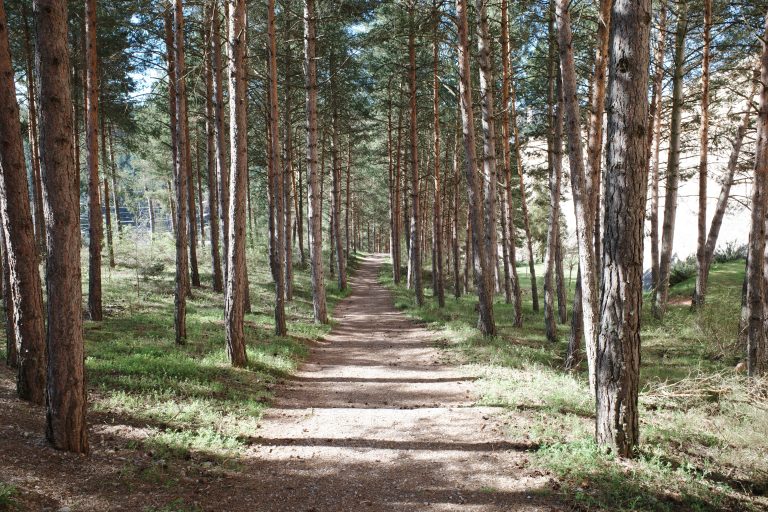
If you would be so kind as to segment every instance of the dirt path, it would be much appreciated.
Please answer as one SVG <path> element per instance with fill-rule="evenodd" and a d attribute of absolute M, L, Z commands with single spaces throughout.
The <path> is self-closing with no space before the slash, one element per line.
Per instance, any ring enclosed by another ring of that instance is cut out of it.
<path fill-rule="evenodd" d="M 565 510 L 544 492 L 552 487 L 550 479 L 528 465 L 528 446 L 515 444 L 503 435 L 501 410 L 473 406 L 476 398 L 473 377 L 443 362 L 433 334 L 409 320 L 394 308 L 390 292 L 376 281 L 383 257 L 366 258 L 352 282 L 354 294 L 336 307 L 337 328 L 323 341 L 316 344 L 301 371 L 278 384 L 276 401 L 248 442 L 246 453 L 225 463 L 204 458 L 159 460 L 140 444 L 152 430 L 146 421 L 92 413 L 91 456 L 83 457 L 53 450 L 43 441 L 43 408 L 16 400 L 12 372 L 0 364 L 0 481 L 18 483 L 22 489 L 17 510 L 86 512 L 123 511 L 182 512 L 259 512 L 413 511 L 538 511 Z"/>
<path fill-rule="evenodd" d="M 390 292 L 376 281 L 383 258 L 374 256 L 365 259 L 352 282 L 353 295 L 338 306 L 335 315 L 339 326 L 311 353 L 307 363 L 277 390 L 277 400 L 265 418 L 249 456 L 254 459 L 252 470 L 262 474 L 260 489 L 248 489 L 267 505 L 263 510 L 432 510 L 533 511 L 561 509 L 548 497 L 540 492 L 548 487 L 548 478 L 527 468 L 527 446 L 511 443 L 502 433 L 500 410 L 475 406 L 474 378 L 460 369 L 443 364 L 433 333 L 415 324 L 394 308 Z"/>

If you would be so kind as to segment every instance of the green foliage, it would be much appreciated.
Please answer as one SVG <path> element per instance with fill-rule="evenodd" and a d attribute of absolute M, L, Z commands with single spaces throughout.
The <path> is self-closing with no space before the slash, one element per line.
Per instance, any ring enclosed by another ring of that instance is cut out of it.
<path fill-rule="evenodd" d="M 0 482 L 0 510 L 13 510 L 16 508 L 17 504 L 15 497 L 18 493 L 17 487 L 11 484 Z"/>

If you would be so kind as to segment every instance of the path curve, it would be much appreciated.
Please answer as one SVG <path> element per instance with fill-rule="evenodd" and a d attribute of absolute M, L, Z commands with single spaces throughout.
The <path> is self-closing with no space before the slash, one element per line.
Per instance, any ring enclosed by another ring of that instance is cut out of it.
<path fill-rule="evenodd" d="M 513 443 L 504 437 L 499 409 L 475 406 L 474 376 L 444 362 L 434 334 L 410 320 L 394 308 L 392 294 L 377 281 L 384 256 L 367 256 L 351 282 L 353 294 L 336 307 L 337 327 L 313 349 L 300 371 L 277 386 L 276 399 L 253 438 L 245 470 L 252 477 L 236 485 L 232 496 L 235 503 L 246 496 L 257 510 L 283 511 L 434 510 L 501 511 L 540 511 L 563 510 L 544 492 L 550 480 L 540 473 L 528 470 L 526 446 Z"/>

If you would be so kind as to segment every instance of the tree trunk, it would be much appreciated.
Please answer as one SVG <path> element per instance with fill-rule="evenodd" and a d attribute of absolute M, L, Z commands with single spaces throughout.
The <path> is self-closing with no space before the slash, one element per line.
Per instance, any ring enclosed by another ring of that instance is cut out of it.
<path fill-rule="evenodd" d="M 87 162 L 88 172 L 89 266 L 88 306 L 90 319 L 94 321 L 102 321 L 101 259 L 101 254 L 103 239 L 103 225 L 100 200 L 99 159 L 99 145 L 98 132 L 99 116 L 98 112 L 99 82 L 99 77 L 97 65 L 98 59 L 96 44 L 97 37 L 96 32 L 97 15 L 96 10 L 96 0 L 86 0 L 85 4 L 86 60 L 86 102 L 87 106 L 86 129 Z"/>
<path fill-rule="evenodd" d="M 515 228 L 515 211 L 512 196 L 512 180 L 510 140 L 511 136 L 510 123 L 516 122 L 512 114 L 514 107 L 511 92 L 511 52 L 509 42 L 509 29 L 507 0 L 502 0 L 501 11 L 502 83 L 502 105 L 503 109 L 502 122 L 502 143 L 505 187 L 502 199 L 505 205 L 507 226 L 506 231 L 507 263 L 509 267 L 510 279 L 510 292 L 514 310 L 513 327 L 522 327 L 522 297 L 516 263 L 517 262 L 516 253 L 517 240 Z"/>
<path fill-rule="evenodd" d="M 401 273 L 402 266 L 401 247 L 402 232 L 401 227 L 401 177 L 405 174 L 402 170 L 402 151 L 403 127 L 402 88 L 400 98 L 401 100 L 398 109 L 398 119 L 395 163 L 393 181 L 394 179 L 394 209 L 393 218 L 395 233 L 393 237 L 394 243 L 392 250 L 393 254 L 393 280 L 395 284 L 399 284 L 402 278 Z"/>
<path fill-rule="evenodd" d="M 219 12 L 219 0 L 212 0 L 212 13 L 211 17 L 212 29 L 212 63 L 214 94 L 213 98 L 214 104 L 214 126 L 216 153 L 216 173 L 218 180 L 218 207 L 221 224 L 223 248 L 222 246 L 223 277 L 226 281 L 228 272 L 229 222 L 229 168 L 227 163 L 226 142 L 224 123 L 224 82 L 222 78 L 224 66 L 222 60 L 221 35 L 220 31 L 221 22 Z"/>
<path fill-rule="evenodd" d="M 270 255 L 273 278 L 275 282 L 275 331 L 278 336 L 283 336 L 287 334 L 287 330 L 284 303 L 285 299 L 285 277 L 283 265 L 284 247 L 284 218 L 282 210 L 282 204 L 283 192 L 281 171 L 282 167 L 280 150 L 279 123 L 277 60 L 275 25 L 275 0 L 268 0 L 268 49 L 270 151 L 271 168 L 270 185 L 271 206 L 270 211 L 270 220 L 273 224 L 271 231 Z"/>
<path fill-rule="evenodd" d="M 220 252 L 220 240 L 218 182 L 216 171 L 217 167 L 216 126 L 213 101 L 215 97 L 213 75 L 213 36 L 210 30 L 203 28 L 203 36 L 207 55 L 203 60 L 206 90 L 205 106 L 206 110 L 206 138 L 207 176 L 209 211 L 210 243 L 212 266 L 212 274 L 213 280 L 212 287 L 215 292 L 223 292 L 223 283 L 222 266 Z M 206 19 L 211 19 L 211 23 L 215 23 L 212 17 L 214 11 L 209 3 L 205 7 Z"/>
<path fill-rule="evenodd" d="M 104 175 L 103 183 L 105 214 L 105 225 L 106 229 L 109 264 L 112 269 L 116 266 L 114 255 L 113 235 L 111 214 L 110 207 L 110 198 L 109 183 L 107 175 L 109 167 L 106 135 L 104 117 L 103 111 L 100 117 L 101 127 L 101 139 L 103 167 L 105 171 Z"/>
<path fill-rule="evenodd" d="M 494 98 L 493 89 L 494 80 L 493 71 L 493 61 L 487 9 L 488 0 L 476 0 L 478 43 L 478 62 L 480 70 L 480 86 L 483 138 L 483 168 L 482 172 L 484 204 L 485 254 L 488 259 L 488 272 L 485 277 L 489 280 L 489 288 L 492 301 L 493 291 L 496 287 L 494 277 L 498 275 L 497 254 L 498 250 L 496 220 L 496 189 L 497 185 L 496 168 L 496 150 Z"/>
<path fill-rule="evenodd" d="M 318 170 L 317 151 L 317 73 L 316 50 L 316 21 L 315 0 L 304 0 L 304 66 L 306 91 L 307 161 L 309 194 L 308 203 L 309 242 L 314 319 L 316 323 L 327 324 L 328 320 L 322 258 L 322 214 L 321 201 L 322 193 L 318 182 L 322 180 L 322 169 Z"/>
<path fill-rule="evenodd" d="M 156 230 L 156 218 L 155 214 L 153 198 L 149 193 L 148 189 L 145 185 L 145 195 L 147 198 L 149 214 L 150 241 L 153 241 Z"/>
<path fill-rule="evenodd" d="M 554 305 L 556 292 L 555 285 L 555 275 L 560 226 L 560 208 L 562 168 L 562 143 L 563 105 L 561 79 L 559 69 L 557 65 L 555 31 L 554 23 L 555 13 L 553 0 L 550 4 L 548 27 L 549 46 L 548 87 L 548 103 L 547 107 L 549 124 L 547 141 L 548 149 L 548 166 L 550 209 L 547 226 L 547 245 L 545 255 L 544 294 L 544 320 L 546 339 L 551 342 L 557 342 L 557 325 Z"/>
<path fill-rule="evenodd" d="M 7 318 L 12 329 L 11 343 L 16 350 L 16 362 L 18 366 L 17 391 L 20 398 L 39 404 L 44 403 L 45 387 L 46 355 L 45 351 L 42 291 L 38 266 L 38 254 L 28 192 L 28 183 L 19 113 L 12 68 L 5 10 L 0 2 L 0 110 L 3 114 L 3 121 L 0 125 L 0 209 L 4 242 L 3 253 L 9 278 L 4 289 L 10 296 Z"/>
<path fill-rule="evenodd" d="M 582 310 L 583 326 L 588 364 L 590 389 L 595 390 L 595 347 L 597 335 L 598 309 L 597 281 L 593 231 L 595 214 L 592 210 L 599 204 L 591 198 L 589 194 L 597 194 L 597 184 L 595 176 L 585 176 L 583 153 L 581 141 L 579 106 L 577 96 L 577 85 L 570 17 L 566 0 L 557 0 L 558 29 L 563 85 L 563 93 L 567 131 L 572 192 L 576 221 L 576 229 L 582 284 Z M 599 168 L 599 153 L 592 164 Z M 602 132 L 602 127 L 598 124 L 593 128 L 597 132 Z M 591 191 L 588 184 L 591 180 Z"/>
<path fill-rule="evenodd" d="M 674 66 L 672 106 L 666 190 L 659 272 L 659 280 L 653 312 L 654 316 L 658 318 L 662 318 L 666 310 L 669 290 L 669 281 L 671 269 L 674 234 L 676 216 L 681 146 L 681 124 L 683 97 L 683 82 L 685 59 L 685 38 L 687 30 L 687 6 L 684 1 L 680 2 L 676 33 Z"/>
<path fill-rule="evenodd" d="M 40 103 L 40 148 L 46 222 L 47 258 L 46 272 L 47 318 L 46 352 L 48 357 L 46 395 L 46 438 L 57 449 L 81 453 L 88 453 L 86 413 L 87 404 L 85 380 L 83 330 L 81 305 L 82 297 L 81 286 L 78 171 L 73 162 L 73 112 L 70 83 L 70 65 L 68 52 L 67 5 L 66 0 L 34 0 L 33 5 L 36 36 L 36 61 Z"/>
<path fill-rule="evenodd" d="M 640 323 L 642 303 L 643 247 L 645 207 L 647 192 L 647 173 L 636 170 L 647 169 L 647 134 L 643 128 L 648 124 L 648 96 L 647 98 L 651 1 L 615 0 L 610 35 L 609 82 L 607 104 L 608 122 L 603 250 L 601 321 L 597 355 L 597 443 L 621 457 L 632 456 L 639 441 L 638 399 L 640 354 Z M 585 311 L 585 329 L 588 324 Z"/>
<path fill-rule="evenodd" d="M 37 121 L 37 89 L 34 71 L 34 57 L 31 42 L 27 3 L 25 2 L 22 8 L 22 12 L 24 28 L 24 45 L 26 61 L 29 131 L 29 143 L 32 171 L 33 198 L 34 212 L 33 217 L 36 243 L 41 256 L 45 247 L 45 219 L 43 207 L 39 144 Z"/>
<path fill-rule="evenodd" d="M 117 186 L 117 166 L 114 148 L 114 129 L 110 124 L 110 128 L 107 132 L 109 145 L 110 163 L 112 190 L 112 200 L 114 212 L 115 224 L 117 228 L 118 235 L 121 236 L 122 232 L 122 225 L 120 222 L 120 213 L 119 198 Z"/>
<path fill-rule="evenodd" d="M 228 267 L 230 271 L 227 276 L 225 294 L 225 323 L 227 357 L 232 365 L 238 367 L 246 367 L 247 357 L 245 346 L 244 321 L 246 263 L 245 259 L 246 243 L 246 176 L 248 171 L 247 160 L 247 115 L 245 101 L 246 92 L 245 71 L 245 29 L 245 0 L 229 0 L 229 14 L 227 45 L 229 58 L 229 92 L 231 161 L 230 180 L 229 240 Z"/>
<path fill-rule="evenodd" d="M 459 229 L 459 189 L 460 175 L 459 152 L 459 141 L 460 135 L 457 130 L 454 138 L 453 155 L 453 189 L 452 194 L 453 214 L 451 236 L 453 265 L 454 297 L 458 300 L 462 294 L 461 265 L 460 258 Z"/>
<path fill-rule="evenodd" d="M 756 144 L 750 239 L 748 253 L 746 281 L 747 285 L 746 298 L 747 367 L 748 375 L 759 376 L 764 374 L 768 368 L 766 345 L 765 318 L 764 304 L 765 298 L 765 281 L 766 215 L 768 208 L 768 45 L 768 15 L 765 22 L 764 37 L 762 41 L 761 70 L 759 94 L 759 110 L 757 124 L 757 139 Z"/>
<path fill-rule="evenodd" d="M 696 260 L 697 275 L 692 298 L 692 307 L 697 308 L 704 305 L 706 294 L 706 279 L 705 275 L 707 270 L 706 253 L 706 247 L 707 227 L 706 223 L 707 201 L 709 115 L 709 75 L 712 17 L 712 0 L 704 0 L 704 17 L 703 40 L 701 117 L 700 138 L 699 183 L 699 204 L 697 222 L 698 230 Z"/>
<path fill-rule="evenodd" d="M 487 246 L 484 242 L 486 231 L 482 205 L 483 199 L 482 190 L 478 178 L 475 146 L 474 119 L 469 58 L 468 23 L 466 0 L 456 0 L 456 10 L 458 26 L 459 81 L 462 116 L 462 127 L 465 155 L 465 167 L 467 183 L 469 214 L 471 225 L 472 247 L 475 275 L 475 281 L 479 302 L 479 310 L 478 329 L 486 336 L 496 335 L 496 329 L 493 312 L 493 293 L 490 275 L 492 271 L 486 252 Z"/>
<path fill-rule="evenodd" d="M 434 294 L 440 308 L 445 307 L 445 294 L 444 287 L 442 225 L 441 200 L 442 186 L 440 179 L 440 112 L 439 108 L 440 100 L 439 92 L 440 84 L 438 71 L 439 57 L 439 37 L 440 13 L 439 9 L 435 3 L 434 10 L 433 68 L 433 105 L 434 127 L 434 196 L 433 219 L 433 236 L 434 258 L 435 262 L 433 266 Z"/>
<path fill-rule="evenodd" d="M 710 226 L 705 247 L 705 264 L 701 289 L 706 293 L 710 268 L 725 213 L 738 164 L 742 144 L 750 124 L 750 116 L 752 108 L 752 101 L 757 91 L 757 76 L 753 83 L 742 119 L 742 122 L 737 131 L 728 163 L 726 175 L 723 181 L 721 189 Z"/>
<path fill-rule="evenodd" d="M 5 322 L 6 346 L 6 364 L 11 368 L 18 369 L 18 348 L 15 333 L 15 328 L 13 299 L 11 289 L 10 266 L 8 259 L 8 248 L 4 229 L 0 229 L 0 248 L 2 251 L 2 304 Z M 45 391 L 45 383 L 43 383 L 43 395 Z M 45 372 L 42 377 L 45 378 Z"/>
<path fill-rule="evenodd" d="M 293 164 L 292 102 L 291 79 L 286 79 L 284 89 L 284 120 L 283 124 L 285 157 L 282 171 L 283 187 L 283 205 L 284 223 L 283 228 L 285 287 L 286 300 L 290 302 L 293 298 L 293 254 L 292 231 L 292 181 L 294 173 Z M 285 53 L 283 65 L 286 73 L 290 75 L 292 63 L 291 32 L 290 28 L 292 21 L 291 0 L 285 0 L 283 14 L 285 26 L 284 41 L 284 49 Z"/>
<path fill-rule="evenodd" d="M 415 19 L 415 0 L 410 0 L 408 4 L 409 30 L 408 42 L 409 60 L 408 74 L 409 86 L 410 163 L 411 181 L 411 197 L 409 263 L 408 268 L 409 282 L 414 290 L 417 306 L 422 306 L 424 302 L 422 279 L 421 252 L 421 244 L 419 224 L 420 206 L 419 168 L 418 153 L 417 86 L 416 74 Z"/>
<path fill-rule="evenodd" d="M 182 0 L 174 0 L 173 15 L 167 12 L 166 27 L 166 36 L 171 42 L 169 54 L 169 70 L 174 86 L 172 91 L 173 99 L 171 103 L 175 117 L 175 127 L 172 119 L 172 129 L 175 133 L 176 148 L 175 155 L 176 251 L 175 327 L 176 343 L 182 345 L 186 343 L 186 298 L 189 292 L 189 282 L 187 246 L 187 224 L 186 204 L 188 195 L 187 176 L 185 152 L 188 144 L 183 127 L 182 117 L 186 111 L 185 105 L 186 91 L 184 77 L 182 72 L 183 44 L 183 23 Z"/>
<path fill-rule="evenodd" d="M 652 311 L 656 311 L 656 301 L 659 284 L 660 265 L 659 244 L 659 164 L 661 137 L 661 120 L 663 87 L 667 13 L 666 4 L 662 2 L 659 15 L 659 29 L 657 48 L 655 55 L 655 71 L 649 119 L 652 124 L 648 132 L 648 147 L 650 152 L 653 143 L 653 164 L 651 170 L 650 230 L 651 248 L 651 305 Z"/>
<path fill-rule="evenodd" d="M 202 184 L 202 170 L 200 148 L 199 124 L 195 121 L 195 156 L 196 176 L 195 176 L 197 187 L 197 202 L 199 215 L 198 215 L 200 234 L 200 243 L 203 248 L 205 245 L 205 215 L 203 199 Z"/>
<path fill-rule="evenodd" d="M 539 299 L 532 239 L 525 186 L 524 177 L 524 170 L 521 152 L 521 144 L 519 138 L 519 129 L 517 125 L 516 100 L 516 92 L 514 84 L 514 80 L 510 75 L 510 93 L 509 110 L 511 118 L 512 129 L 514 140 L 515 159 L 519 181 L 519 189 L 521 196 L 520 201 L 520 205 L 523 217 L 523 225 L 526 238 L 526 243 L 528 258 L 528 263 L 531 285 L 531 292 L 532 308 L 534 312 L 539 312 Z"/>
<path fill-rule="evenodd" d="M 351 189 L 351 174 L 352 162 L 351 139 L 351 134 L 349 134 L 347 144 L 347 164 L 346 168 L 345 207 L 345 256 L 349 261 L 350 253 L 350 219 Z"/>

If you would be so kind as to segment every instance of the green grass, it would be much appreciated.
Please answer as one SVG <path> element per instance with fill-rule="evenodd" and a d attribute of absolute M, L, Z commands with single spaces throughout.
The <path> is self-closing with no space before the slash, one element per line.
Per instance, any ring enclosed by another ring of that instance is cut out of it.
<path fill-rule="evenodd" d="M 586 367 L 571 372 L 563 371 L 569 325 L 558 326 L 559 342 L 546 342 L 542 313 L 533 313 L 526 269 L 518 268 L 524 293 L 524 328 L 512 328 L 513 310 L 498 297 L 494 307 L 498 336 L 484 339 L 476 329 L 475 295 L 455 299 L 450 291 L 444 310 L 437 307 L 428 288 L 426 305 L 417 309 L 412 293 L 403 286 L 391 285 L 391 267 L 383 268 L 380 280 L 392 287 L 397 307 L 440 333 L 449 352 L 459 363 L 468 365 L 479 378 L 480 404 L 504 407 L 511 412 L 508 434 L 541 446 L 532 458 L 560 478 L 562 494 L 580 510 L 681 510 L 704 511 L 768 509 L 764 495 L 768 493 L 768 385 L 752 382 L 732 370 L 744 355 L 737 338 L 744 267 L 743 260 L 713 266 L 706 307 L 694 313 L 684 300 L 691 296 L 693 279 L 685 281 L 671 289 L 671 306 L 663 321 L 653 320 L 646 305 L 643 316 L 641 386 L 641 443 L 639 456 L 634 461 L 618 461 L 599 452 L 593 441 L 594 403 L 586 385 Z"/>
<path fill-rule="evenodd" d="M 226 359 L 223 316 L 223 296 L 210 291 L 210 263 L 208 251 L 198 250 L 203 288 L 194 289 L 187 310 L 188 343 L 180 347 L 174 343 L 173 309 L 174 275 L 173 248 L 168 237 L 160 237 L 151 245 L 139 244 L 127 234 L 117 247 L 117 269 L 104 269 L 103 284 L 105 319 L 101 323 L 85 322 L 86 365 L 90 394 L 89 410 L 108 418 L 115 417 L 141 427 L 147 434 L 139 443 L 157 458 L 234 458 L 242 450 L 244 438 L 253 434 L 273 395 L 273 387 L 278 379 L 292 373 L 307 353 L 307 343 L 322 337 L 331 328 L 313 323 L 309 270 L 296 267 L 294 300 L 286 304 L 289 336 L 280 338 L 274 334 L 273 310 L 274 292 L 266 256 L 253 250 L 248 253 L 250 290 L 253 312 L 246 315 L 248 367 L 242 370 L 231 367 Z M 329 309 L 350 292 L 339 293 L 330 280 L 327 284 Z M 87 281 L 82 284 L 87 292 Z"/>
<path fill-rule="evenodd" d="M 17 503 L 14 497 L 18 494 L 18 490 L 16 486 L 2 482 L 0 482 L 0 511 L 8 511 L 16 509 Z"/>

